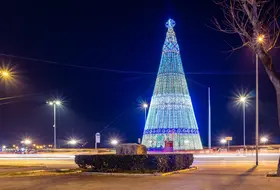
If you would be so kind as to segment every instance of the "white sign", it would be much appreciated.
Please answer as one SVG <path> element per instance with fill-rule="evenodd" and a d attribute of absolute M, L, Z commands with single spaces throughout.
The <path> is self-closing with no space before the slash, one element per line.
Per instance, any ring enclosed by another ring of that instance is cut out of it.
<path fill-rule="evenodd" d="M 96 143 L 100 143 L 100 133 L 96 133 L 95 135 L 95 139 Z"/>

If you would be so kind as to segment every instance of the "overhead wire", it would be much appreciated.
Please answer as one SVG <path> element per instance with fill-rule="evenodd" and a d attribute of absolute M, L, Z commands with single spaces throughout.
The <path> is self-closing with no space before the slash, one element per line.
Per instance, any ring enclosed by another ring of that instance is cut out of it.
<path fill-rule="evenodd" d="M 22 56 L 15 55 L 3 53 L 0 53 L 0 56 L 12 58 L 17 59 L 26 60 L 34 62 L 38 62 L 55 65 L 61 66 L 72 67 L 76 68 L 92 70 L 99 71 L 116 73 L 123 74 L 130 74 L 149 75 L 155 75 L 158 73 L 156 72 L 150 72 L 138 71 L 128 70 L 114 69 L 106 68 L 94 67 L 90 66 L 73 64 L 57 62 L 58 61 L 53 61 L 42 59 L 35 58 Z M 185 72 L 185 74 L 190 75 L 247 75 L 254 74 L 254 71 L 240 72 L 226 72 L 208 71 L 203 71 L 199 72 Z"/>

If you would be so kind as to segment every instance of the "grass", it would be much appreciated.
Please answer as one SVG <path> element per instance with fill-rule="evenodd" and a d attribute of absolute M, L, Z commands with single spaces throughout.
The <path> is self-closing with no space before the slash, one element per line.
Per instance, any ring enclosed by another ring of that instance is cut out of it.
<path fill-rule="evenodd" d="M 76 174 L 81 172 L 81 170 L 75 169 L 63 169 L 59 170 L 52 170 L 54 171 L 48 170 L 35 170 L 19 172 L 1 173 L 0 172 L 0 177 L 19 177 L 36 176 L 52 176 L 63 175 L 67 175 Z"/>

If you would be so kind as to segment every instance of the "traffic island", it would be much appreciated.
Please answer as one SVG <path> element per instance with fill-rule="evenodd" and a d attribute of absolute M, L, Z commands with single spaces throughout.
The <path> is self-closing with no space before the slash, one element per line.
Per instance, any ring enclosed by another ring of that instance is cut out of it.
<path fill-rule="evenodd" d="M 79 155 L 75 156 L 75 163 L 82 169 L 84 169 L 84 173 L 88 175 L 91 174 L 98 175 L 143 175 L 164 176 L 172 174 L 186 171 L 190 171 L 196 169 L 195 167 L 190 167 L 193 163 L 193 154 L 158 154 L 148 155 L 143 155 Z"/>

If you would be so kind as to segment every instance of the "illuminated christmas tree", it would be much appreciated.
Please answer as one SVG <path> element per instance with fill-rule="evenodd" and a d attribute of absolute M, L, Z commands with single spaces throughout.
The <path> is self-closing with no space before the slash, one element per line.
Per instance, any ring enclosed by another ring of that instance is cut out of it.
<path fill-rule="evenodd" d="M 196 120 L 190 95 L 188 89 L 182 64 L 179 48 L 173 27 L 175 26 L 175 20 L 169 19 L 165 25 L 168 29 L 163 47 L 161 60 L 154 90 L 144 130 L 142 143 L 150 149 L 163 149 L 165 145 L 165 141 L 173 141 L 173 146 L 174 150 L 202 149 L 202 145 Z"/>

